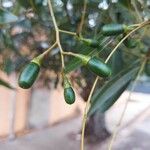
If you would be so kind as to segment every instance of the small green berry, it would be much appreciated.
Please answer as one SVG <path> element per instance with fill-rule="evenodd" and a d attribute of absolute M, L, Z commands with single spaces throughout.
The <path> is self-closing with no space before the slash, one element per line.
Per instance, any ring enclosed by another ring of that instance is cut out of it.
<path fill-rule="evenodd" d="M 75 94 L 73 89 L 71 88 L 73 87 L 67 87 L 69 88 L 65 88 L 64 91 L 64 97 L 67 104 L 73 104 L 75 101 Z"/>
<path fill-rule="evenodd" d="M 95 57 L 92 58 L 88 61 L 87 66 L 90 70 L 96 74 L 101 77 L 107 77 L 111 75 L 111 69 L 107 66 L 109 65 L 107 65 L 97 58 Z"/>
<path fill-rule="evenodd" d="M 24 89 L 27 89 L 31 87 L 35 81 L 38 75 L 40 70 L 40 66 L 37 64 L 33 62 L 30 62 L 23 70 L 20 75 L 18 81 L 19 86 Z"/>
<path fill-rule="evenodd" d="M 72 89 L 71 84 L 66 76 L 64 74 L 63 78 L 64 82 L 64 98 L 67 104 L 73 104 L 75 101 L 75 94 L 73 88 Z"/>

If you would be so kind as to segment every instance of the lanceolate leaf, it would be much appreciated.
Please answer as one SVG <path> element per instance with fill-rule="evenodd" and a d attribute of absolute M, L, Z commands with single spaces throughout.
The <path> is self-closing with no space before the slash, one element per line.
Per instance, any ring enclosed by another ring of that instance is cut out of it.
<path fill-rule="evenodd" d="M 14 89 L 14 87 L 13 87 L 7 82 L 2 79 L 0 79 L 0 86 L 3 86 L 10 89 Z"/>
<path fill-rule="evenodd" d="M 3 25 L 17 21 L 18 17 L 13 14 L 10 12 L 8 12 L 8 11 L 1 8 L 0 9 L 0 25 Z"/>
<path fill-rule="evenodd" d="M 123 68 L 124 66 L 123 57 L 122 50 L 117 50 L 119 51 L 116 51 L 112 58 L 111 65 L 112 70 L 112 74 L 113 76 L 120 72 Z"/>
<path fill-rule="evenodd" d="M 137 73 L 137 72 L 139 68 L 139 62 L 137 62 L 133 64 L 119 73 L 115 76 L 102 87 L 100 91 L 99 89 L 94 96 L 93 96 L 90 109 L 89 111 L 89 115 L 91 115 L 97 111 L 104 112 L 110 108 L 117 100 L 123 92 L 128 86 L 131 81 Z"/>

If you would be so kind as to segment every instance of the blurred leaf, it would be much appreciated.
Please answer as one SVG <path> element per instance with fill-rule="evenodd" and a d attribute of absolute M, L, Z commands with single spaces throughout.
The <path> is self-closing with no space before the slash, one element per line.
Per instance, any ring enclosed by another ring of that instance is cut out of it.
<path fill-rule="evenodd" d="M 9 23 L 16 22 L 18 19 L 19 18 L 10 12 L 8 12 L 8 11 L 1 8 L 0 9 L 0 25 L 8 24 Z"/>
<path fill-rule="evenodd" d="M 117 2 L 121 3 L 121 4 L 129 9 L 131 9 L 131 0 L 120 0 Z"/>
<path fill-rule="evenodd" d="M 0 85 L 10 89 L 16 89 L 13 87 L 7 82 L 2 79 L 0 79 Z"/>
<path fill-rule="evenodd" d="M 7 73 L 8 74 L 10 74 L 13 70 L 14 72 L 14 65 L 11 59 L 6 59 L 5 62 L 3 71 Z"/>
<path fill-rule="evenodd" d="M 89 111 L 89 115 L 91 115 L 97 111 L 104 113 L 107 110 L 114 104 L 123 92 L 128 86 L 131 81 L 136 74 L 139 68 L 139 61 L 138 61 L 134 63 L 127 68 L 126 68 L 119 73 L 107 82 L 101 89 L 102 90 L 98 90 L 93 97 L 91 102 L 91 106 Z"/>
<path fill-rule="evenodd" d="M 118 49 L 118 51 L 116 51 L 112 58 L 111 62 L 112 74 L 113 76 L 120 72 L 123 68 L 124 66 L 123 58 L 122 53 L 122 51 Z"/>
<path fill-rule="evenodd" d="M 30 4 L 29 0 L 17 0 L 19 4 L 23 7 L 27 8 L 31 5 Z"/>

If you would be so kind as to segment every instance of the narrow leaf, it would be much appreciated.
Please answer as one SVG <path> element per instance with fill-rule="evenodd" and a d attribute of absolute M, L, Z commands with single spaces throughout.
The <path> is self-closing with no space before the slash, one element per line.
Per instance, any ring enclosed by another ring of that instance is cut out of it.
<path fill-rule="evenodd" d="M 123 68 L 124 67 L 123 56 L 122 50 L 117 49 L 119 50 L 117 51 L 116 52 L 112 57 L 111 64 L 110 63 L 112 70 L 112 74 L 113 76 L 119 73 Z"/>
<path fill-rule="evenodd" d="M 139 61 L 131 65 L 127 68 L 126 68 L 122 71 L 116 75 L 101 88 L 101 90 L 98 90 L 92 98 L 91 105 L 89 112 L 89 115 L 91 115 L 97 111 L 104 112 L 110 108 L 117 100 L 121 95 L 123 92 L 127 87 L 133 78 L 136 74 L 139 68 Z"/>

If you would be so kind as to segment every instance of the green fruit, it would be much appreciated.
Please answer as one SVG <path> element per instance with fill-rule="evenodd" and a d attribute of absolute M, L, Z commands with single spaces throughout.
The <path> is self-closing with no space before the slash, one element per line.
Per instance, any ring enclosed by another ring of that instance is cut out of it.
<path fill-rule="evenodd" d="M 65 88 L 64 91 L 64 98 L 67 104 L 73 104 L 75 101 L 75 94 L 72 88 L 73 87 L 67 87 L 69 88 Z"/>
<path fill-rule="evenodd" d="M 92 58 L 88 61 L 87 66 L 90 70 L 96 74 L 101 77 L 107 77 L 111 75 L 111 70 L 107 65 L 97 58 L 95 57 Z"/>
<path fill-rule="evenodd" d="M 146 63 L 145 68 L 145 72 L 147 76 L 150 76 L 150 61 Z"/>
<path fill-rule="evenodd" d="M 127 28 L 127 26 L 123 24 L 106 24 L 108 25 L 104 25 L 102 28 L 102 34 L 106 36 L 110 36 L 117 35 L 121 34 L 125 32 Z"/>
<path fill-rule="evenodd" d="M 73 104 L 75 101 L 75 94 L 73 88 L 72 89 L 71 84 L 68 79 L 66 75 L 63 75 L 64 87 L 64 98 L 67 104 Z"/>
<path fill-rule="evenodd" d="M 40 66 L 36 63 L 32 62 L 30 62 L 23 70 L 20 75 L 18 81 L 19 86 L 24 89 L 27 89 L 31 87 L 35 81 L 38 75 L 40 70 Z"/>
<path fill-rule="evenodd" d="M 99 42 L 97 40 L 91 39 L 86 39 L 82 38 L 81 41 L 84 41 L 82 42 L 89 46 L 94 48 L 98 48 L 99 46 Z"/>
<path fill-rule="evenodd" d="M 136 40 L 127 38 L 124 42 L 123 42 L 126 47 L 129 48 L 135 48 L 137 45 L 137 41 Z"/>

